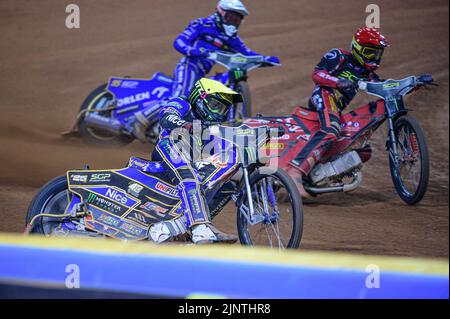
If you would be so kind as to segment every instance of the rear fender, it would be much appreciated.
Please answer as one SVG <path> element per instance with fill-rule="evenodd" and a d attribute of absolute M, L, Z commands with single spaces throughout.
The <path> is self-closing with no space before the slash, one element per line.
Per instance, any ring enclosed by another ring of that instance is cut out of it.
<path fill-rule="evenodd" d="M 161 73 L 157 73 L 150 79 L 129 78 L 119 77 L 111 77 L 108 82 L 107 91 L 113 95 L 116 102 L 117 108 L 113 113 L 114 117 L 119 118 L 129 116 L 130 112 L 135 112 L 144 108 L 155 106 L 155 113 L 160 107 L 158 103 L 162 100 L 170 98 L 172 91 L 173 80 L 169 77 Z"/>
<path fill-rule="evenodd" d="M 97 232 L 114 238 L 125 239 L 142 240 L 148 238 L 148 230 L 152 224 L 165 220 L 171 220 L 179 216 L 178 209 L 181 203 L 176 187 L 157 177 L 143 172 L 132 167 L 122 169 L 108 170 L 76 170 L 67 172 L 68 186 L 70 191 L 80 199 L 73 201 L 73 208 L 77 203 L 82 202 L 86 205 L 85 209 L 90 214 L 84 218 L 86 227 Z"/>

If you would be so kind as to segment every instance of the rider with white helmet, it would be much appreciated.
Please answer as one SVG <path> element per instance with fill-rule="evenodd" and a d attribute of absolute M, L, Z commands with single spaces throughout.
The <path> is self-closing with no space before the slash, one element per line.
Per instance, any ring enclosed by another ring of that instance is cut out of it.
<path fill-rule="evenodd" d="M 223 51 L 235 53 L 239 53 L 250 56 L 259 54 L 249 49 L 244 43 L 238 35 L 237 32 L 244 18 L 250 14 L 244 4 L 238 0 L 220 0 L 216 7 L 216 12 L 209 17 L 197 19 L 191 22 L 185 30 L 175 39 L 174 44 L 175 49 L 183 55 L 178 63 L 174 72 L 174 83 L 171 97 L 188 96 L 190 91 L 193 87 L 195 82 L 202 78 L 210 72 L 215 62 L 208 58 L 208 53 L 214 51 Z M 145 132 L 149 125 L 147 118 L 152 113 L 148 114 L 144 111 L 135 113 L 137 121 L 134 124 L 133 133 L 139 140 L 146 141 Z M 271 62 L 279 63 L 279 58 L 267 56 L 266 59 Z"/>

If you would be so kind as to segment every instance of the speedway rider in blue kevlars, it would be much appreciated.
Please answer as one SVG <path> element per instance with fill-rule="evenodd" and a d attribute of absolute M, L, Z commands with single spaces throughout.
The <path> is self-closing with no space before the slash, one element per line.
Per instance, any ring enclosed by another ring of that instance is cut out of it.
<path fill-rule="evenodd" d="M 233 243 L 237 241 L 237 237 L 220 232 L 211 223 L 211 217 L 205 196 L 209 190 L 218 186 L 222 187 L 223 179 L 235 169 L 237 164 L 237 154 L 235 144 L 222 138 L 213 137 L 214 144 L 220 146 L 212 152 L 208 151 L 206 157 L 204 148 L 200 159 L 194 155 L 195 149 L 201 149 L 206 145 L 212 145 L 203 142 L 200 134 L 196 134 L 198 126 L 193 124 L 196 120 L 202 123 L 209 122 L 224 122 L 232 104 L 242 102 L 242 96 L 219 82 L 211 79 L 203 78 L 196 82 L 188 98 L 182 96 L 169 100 L 159 112 L 161 130 L 160 137 L 153 153 L 152 160 L 164 162 L 168 176 L 176 186 L 182 200 L 182 207 L 186 220 L 186 225 L 192 235 L 192 240 L 195 244 L 222 242 Z M 151 226 L 149 236 L 156 242 L 163 242 L 175 235 L 165 222 Z"/>
<path fill-rule="evenodd" d="M 247 56 L 260 55 L 247 48 L 237 33 L 238 29 L 245 16 L 250 14 L 242 2 L 238 0 L 220 0 L 214 14 L 206 18 L 200 18 L 192 21 L 186 29 L 174 40 L 174 46 L 177 51 L 184 55 L 180 60 L 174 71 L 173 97 L 182 96 L 187 96 L 192 88 L 195 82 L 203 77 L 210 72 L 215 62 L 208 59 L 209 52 L 218 51 L 226 51 L 236 53 L 240 53 Z M 145 133 L 150 123 L 147 118 L 145 110 L 135 114 L 136 118 L 133 129 L 133 134 L 139 139 L 145 141 Z M 267 56 L 266 59 L 270 62 L 279 63 L 279 58 Z"/>

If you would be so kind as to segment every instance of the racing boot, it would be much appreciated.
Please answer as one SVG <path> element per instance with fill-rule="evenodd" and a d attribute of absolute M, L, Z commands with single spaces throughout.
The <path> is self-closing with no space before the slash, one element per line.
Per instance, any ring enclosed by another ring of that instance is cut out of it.
<path fill-rule="evenodd" d="M 232 244 L 239 240 L 237 236 L 231 234 L 227 234 L 220 231 L 211 224 L 209 223 L 202 224 L 198 224 L 192 227 L 192 242 L 195 244 L 202 244 L 221 243 L 225 243 Z"/>
<path fill-rule="evenodd" d="M 291 176 L 295 183 L 300 194 L 303 199 L 311 198 L 312 197 L 305 189 L 303 185 L 303 178 L 304 174 L 299 170 L 295 168 L 292 168 L 288 170 L 288 174 Z"/>
<path fill-rule="evenodd" d="M 149 240 L 159 244 L 169 241 L 176 237 L 181 235 L 187 232 L 186 225 L 186 218 L 183 214 L 182 216 L 173 220 L 167 221 L 163 221 L 155 224 L 150 227 L 149 232 Z"/>
<path fill-rule="evenodd" d="M 132 134 L 143 143 L 147 142 L 146 132 L 150 124 L 149 122 L 143 113 L 139 111 L 135 113 L 135 119 L 136 119 L 132 125 Z"/>

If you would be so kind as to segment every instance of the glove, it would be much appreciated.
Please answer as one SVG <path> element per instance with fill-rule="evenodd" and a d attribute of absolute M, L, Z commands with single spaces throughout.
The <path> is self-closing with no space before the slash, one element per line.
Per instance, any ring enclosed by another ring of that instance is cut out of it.
<path fill-rule="evenodd" d="M 209 52 L 206 50 L 202 48 L 199 49 L 195 48 L 188 52 L 188 56 L 193 57 L 206 58 L 208 56 Z"/>
<path fill-rule="evenodd" d="M 434 80 L 431 74 L 423 74 L 421 75 L 416 79 L 420 82 L 427 84 L 432 83 Z"/>
<path fill-rule="evenodd" d="M 279 64 L 277 65 L 281 64 L 281 63 L 278 57 L 274 56 L 265 56 L 264 58 L 265 62 L 272 64 Z"/>
<path fill-rule="evenodd" d="M 350 80 L 344 78 L 340 78 L 336 83 L 336 85 L 337 89 L 341 90 L 345 90 L 350 89 L 355 87 L 355 83 Z"/>

